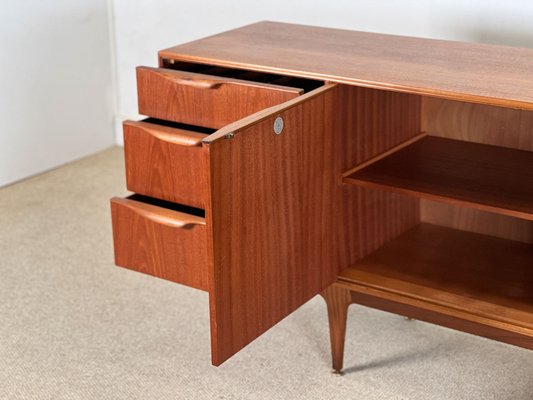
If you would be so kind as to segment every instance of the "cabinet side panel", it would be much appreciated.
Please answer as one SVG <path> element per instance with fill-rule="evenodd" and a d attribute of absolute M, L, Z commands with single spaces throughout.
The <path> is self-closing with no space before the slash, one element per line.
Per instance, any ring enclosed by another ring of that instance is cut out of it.
<path fill-rule="evenodd" d="M 380 245 L 418 222 L 418 202 L 413 199 L 376 191 L 369 191 L 342 184 L 341 176 L 344 171 L 418 133 L 420 128 L 420 102 L 417 96 L 345 86 L 328 86 L 320 89 L 288 107 L 275 107 L 269 115 L 263 113 L 256 123 L 248 124 L 242 129 L 236 128 L 232 137 L 209 143 L 211 208 L 206 215 L 211 226 L 213 264 L 210 270 L 210 298 L 213 365 L 220 364 L 336 280 L 338 272 Z M 274 134 L 273 125 L 277 117 L 283 118 L 284 124 L 281 134 Z"/>
<path fill-rule="evenodd" d="M 350 86 L 339 86 L 339 94 L 336 98 L 339 114 L 335 130 L 340 142 L 339 153 L 343 157 L 335 161 L 343 172 L 374 157 L 419 134 L 420 130 L 421 96 Z M 387 241 L 399 235 L 419 222 L 419 200 L 408 196 L 385 192 L 380 190 L 368 189 L 345 184 L 342 188 L 342 207 L 340 208 L 339 231 L 342 236 L 338 247 L 341 252 L 342 268 L 349 266 L 374 251 Z"/>

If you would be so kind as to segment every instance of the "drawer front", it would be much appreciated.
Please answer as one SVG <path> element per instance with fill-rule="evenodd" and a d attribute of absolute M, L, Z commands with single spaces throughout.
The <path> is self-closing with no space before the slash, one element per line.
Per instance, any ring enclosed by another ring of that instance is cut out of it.
<path fill-rule="evenodd" d="M 137 67 L 138 102 L 140 114 L 160 119 L 218 129 L 228 124 L 268 107 L 282 103 L 298 96 L 304 91 L 300 89 L 249 81 L 160 68 Z"/>
<path fill-rule="evenodd" d="M 130 191 L 157 198 L 201 208 L 205 208 L 205 203 L 207 196 L 207 178 L 206 174 L 207 164 L 206 154 L 201 145 L 201 141 L 206 135 L 196 132 L 143 122 L 126 121 L 123 125 L 124 131 L 124 141 L 127 187 Z"/>
<path fill-rule="evenodd" d="M 159 205 L 146 203 L 146 198 L 136 195 L 126 198 L 111 198 L 111 204 L 115 258 L 115 263 L 120 266 L 199 289 L 207 291 L 207 232 L 204 218 L 200 215 L 193 215 L 184 211 L 191 209 L 184 206 L 181 212 L 176 204 L 174 209 L 164 208 Z"/>

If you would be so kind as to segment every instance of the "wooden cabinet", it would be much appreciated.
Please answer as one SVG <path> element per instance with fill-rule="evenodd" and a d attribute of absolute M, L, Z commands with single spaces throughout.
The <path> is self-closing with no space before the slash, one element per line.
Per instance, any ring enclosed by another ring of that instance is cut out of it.
<path fill-rule="evenodd" d="M 129 199 L 112 199 L 116 264 L 209 292 L 212 363 L 219 365 L 315 295 L 322 293 L 328 303 L 334 368 L 341 370 L 347 308 L 352 301 L 533 349 L 533 103 L 533 50 L 439 41 L 263 22 L 159 52 L 159 68 L 138 67 L 139 110 L 148 119 L 124 124 L 127 185 L 135 194 Z"/>

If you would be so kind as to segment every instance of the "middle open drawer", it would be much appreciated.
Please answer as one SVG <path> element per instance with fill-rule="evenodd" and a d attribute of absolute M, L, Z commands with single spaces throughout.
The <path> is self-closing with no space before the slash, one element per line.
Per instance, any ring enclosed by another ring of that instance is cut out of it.
<path fill-rule="evenodd" d="M 207 166 L 206 155 L 201 143 L 202 139 L 213 131 L 208 129 L 164 122 L 150 119 L 138 122 L 125 121 L 123 125 L 124 131 L 124 138 L 127 187 L 130 191 L 157 198 L 204 209 L 207 196 Z"/>

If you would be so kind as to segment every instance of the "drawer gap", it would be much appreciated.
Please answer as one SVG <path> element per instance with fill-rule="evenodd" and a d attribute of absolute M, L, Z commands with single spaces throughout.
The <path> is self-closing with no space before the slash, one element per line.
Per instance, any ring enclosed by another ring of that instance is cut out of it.
<path fill-rule="evenodd" d="M 218 76 L 222 77 L 233 78 L 240 74 L 241 72 L 240 70 L 224 68 L 225 67 L 211 66 L 201 72 L 204 74 Z"/>
<path fill-rule="evenodd" d="M 272 83 L 280 78 L 279 75 L 263 73 L 254 71 L 244 71 L 240 70 L 238 75 L 235 76 L 236 79 L 240 79 L 245 80 L 258 82 L 265 83 Z"/>
<path fill-rule="evenodd" d="M 180 62 L 172 60 L 163 60 L 162 64 L 161 66 L 165 68 L 173 69 L 190 72 L 201 73 L 205 73 L 205 71 L 211 67 L 210 65 L 185 62 Z"/>
<path fill-rule="evenodd" d="M 198 208 L 176 203 L 171 202 L 151 197 L 138 194 L 132 194 L 126 198 L 132 200 L 168 209 L 200 217 L 205 218 L 205 210 Z"/>
<path fill-rule="evenodd" d="M 255 82 L 272 84 L 303 89 L 305 94 L 306 93 L 324 85 L 323 81 L 292 77 L 269 73 L 216 66 L 186 62 L 181 62 L 168 59 L 161 59 L 161 67 L 171 69 L 217 76 L 243 80 Z"/>
<path fill-rule="evenodd" d="M 144 122 L 168 127 L 183 130 L 201 133 L 207 135 L 214 133 L 216 129 L 181 123 L 153 118 L 146 118 L 141 121 Z"/>
<path fill-rule="evenodd" d="M 291 77 L 283 76 L 277 76 L 277 79 L 270 81 L 269 83 L 277 85 L 285 86 L 296 87 L 304 89 L 304 93 L 314 90 L 324 85 L 324 81 L 318 81 L 300 78 Z"/>

